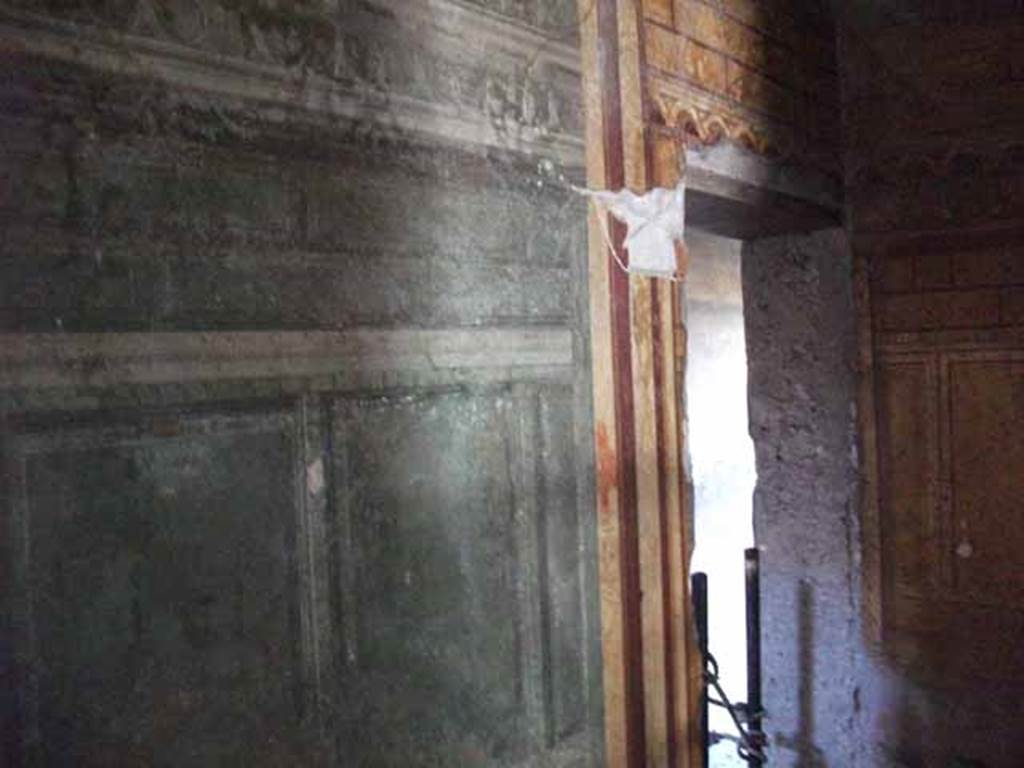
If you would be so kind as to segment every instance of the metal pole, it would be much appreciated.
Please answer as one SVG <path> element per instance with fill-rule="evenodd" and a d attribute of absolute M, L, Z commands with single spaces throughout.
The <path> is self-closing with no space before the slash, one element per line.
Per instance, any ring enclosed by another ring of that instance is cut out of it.
<path fill-rule="evenodd" d="M 746 611 L 747 669 L 747 704 L 749 716 L 749 732 L 751 739 L 760 749 L 764 744 L 762 725 L 761 644 L 760 575 L 759 552 L 757 548 L 745 549 Z M 763 766 L 765 761 L 755 754 L 748 757 L 748 764 L 752 766 Z"/>
<path fill-rule="evenodd" d="M 709 750 L 710 746 L 709 723 L 709 705 L 708 688 L 706 677 L 708 662 L 708 600 L 707 577 L 705 573 L 699 572 L 693 574 L 691 578 L 691 591 L 697 635 L 698 648 L 701 655 L 700 661 L 702 674 L 699 703 L 700 719 L 701 768 L 709 768 Z"/>

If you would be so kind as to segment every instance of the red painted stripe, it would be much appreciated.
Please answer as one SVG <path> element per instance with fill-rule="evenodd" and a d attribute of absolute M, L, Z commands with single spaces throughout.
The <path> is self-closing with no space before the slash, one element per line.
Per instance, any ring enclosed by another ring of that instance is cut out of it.
<path fill-rule="evenodd" d="M 666 619 L 671 618 L 671 601 L 672 597 L 669 568 L 668 537 L 668 510 L 667 493 L 669 480 L 664 464 L 666 437 L 663 421 L 665 417 L 662 356 L 663 344 L 661 325 L 662 308 L 655 279 L 651 279 L 652 294 L 651 311 L 653 370 L 655 392 L 656 447 L 658 462 L 659 514 L 659 528 L 661 536 L 661 556 L 663 615 Z M 668 745 L 669 765 L 675 765 L 676 737 L 674 726 L 674 699 L 671 672 L 674 662 L 669 625 L 667 619 L 662 627 L 665 652 L 666 674 L 670 676 L 666 689 L 666 710 L 669 724 L 668 735 Z"/>
<path fill-rule="evenodd" d="M 673 316 L 674 305 L 662 307 L 656 279 L 650 279 L 652 346 L 655 406 L 656 450 L 658 462 L 659 518 L 661 569 L 663 605 L 663 645 L 665 649 L 666 697 L 665 703 L 668 726 L 667 752 L 670 766 L 677 765 L 680 735 L 675 730 L 675 710 L 677 696 L 684 696 L 685 692 L 675 692 L 673 670 L 676 663 L 669 622 L 673 616 L 671 602 L 674 597 L 671 588 L 668 527 L 668 490 L 671 480 L 664 462 L 667 442 L 672 437 L 665 434 L 665 397 L 679 397 L 673 386 L 667 394 L 664 385 L 663 349 L 665 344 L 674 344 L 674 338 L 663 339 L 661 322 L 663 313 Z M 645 128 L 644 147 L 645 177 L 651 187 L 657 180 L 655 173 L 653 151 L 654 144 L 647 118 L 651 113 L 647 89 L 642 86 L 640 96 Z M 641 78 L 646 79 L 648 70 L 645 47 L 645 36 L 642 32 L 644 22 L 641 18 L 637 44 L 641 65 Z M 677 414 L 683 405 L 677 398 Z M 683 454 L 677 454 L 680 462 Z"/>
<path fill-rule="evenodd" d="M 645 760 L 643 681 L 636 482 L 636 448 L 632 375 L 629 277 L 616 265 L 612 253 L 607 253 L 610 284 L 613 383 L 616 417 L 616 442 L 618 454 L 621 571 L 623 602 L 624 650 L 626 658 L 625 682 L 628 763 L 630 768 L 642 768 Z M 598 49 L 601 72 L 606 188 L 619 189 L 625 185 L 621 99 L 618 65 L 618 18 L 615 0 L 597 0 Z M 611 223 L 612 242 L 621 254 L 625 229 L 614 219 Z"/>

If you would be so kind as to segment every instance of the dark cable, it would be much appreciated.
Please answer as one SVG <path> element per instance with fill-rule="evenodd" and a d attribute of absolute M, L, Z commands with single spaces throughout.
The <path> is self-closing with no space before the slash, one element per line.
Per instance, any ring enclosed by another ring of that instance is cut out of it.
<path fill-rule="evenodd" d="M 703 675 L 706 684 L 712 686 L 720 699 L 716 700 L 708 696 L 708 702 L 721 707 L 727 710 L 739 735 L 737 742 L 737 753 L 742 759 L 747 760 L 753 758 L 762 762 L 766 761 L 763 738 L 754 737 L 743 725 L 739 713 L 743 713 L 744 719 L 749 719 L 752 714 L 743 703 L 733 704 L 719 682 L 719 664 L 709 650 L 705 657 L 705 667 Z M 763 712 L 759 711 L 753 714 L 763 716 Z"/>

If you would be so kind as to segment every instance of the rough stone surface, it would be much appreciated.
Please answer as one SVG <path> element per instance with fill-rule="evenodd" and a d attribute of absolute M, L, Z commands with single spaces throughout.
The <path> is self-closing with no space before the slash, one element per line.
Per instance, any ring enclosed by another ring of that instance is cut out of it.
<path fill-rule="evenodd" d="M 861 647 L 857 600 L 859 536 L 857 498 L 858 479 L 855 436 L 854 324 L 848 247 L 842 231 L 828 230 L 806 236 L 768 239 L 745 244 L 743 255 L 743 286 L 749 379 L 750 430 L 755 446 L 758 479 L 754 499 L 755 539 L 762 552 L 764 698 L 773 766 L 859 766 L 864 756 L 859 738 Z"/>

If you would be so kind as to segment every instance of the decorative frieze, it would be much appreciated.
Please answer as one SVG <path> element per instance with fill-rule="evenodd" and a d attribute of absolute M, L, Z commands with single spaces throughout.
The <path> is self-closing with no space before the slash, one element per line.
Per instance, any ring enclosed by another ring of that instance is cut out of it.
<path fill-rule="evenodd" d="M 489 10 L 501 15 L 535 27 L 549 34 L 572 39 L 577 36 L 577 10 L 575 0 L 465 0 L 468 4 Z"/>
<path fill-rule="evenodd" d="M 572 45 L 576 37 L 576 10 L 574 0 L 419 0 L 397 3 L 393 0 L 372 0 L 363 3 L 352 0 L 301 0 L 285 3 L 268 0 L 126 0 L 118 3 L 98 3 L 91 0 L 5 0 L 4 10 L 32 12 L 78 24 L 99 27 L 121 34 L 137 35 L 183 44 L 228 55 L 289 66 L 305 66 L 322 73 L 343 73 L 351 56 L 351 44 L 365 42 L 365 38 L 344 37 L 364 23 L 366 10 L 392 12 L 399 8 L 408 13 L 426 12 L 431 18 L 443 18 L 466 8 L 474 16 L 485 14 L 552 42 Z"/>
<path fill-rule="evenodd" d="M 750 202 L 749 191 L 754 189 L 784 194 L 787 199 L 803 201 L 821 210 L 837 211 L 843 198 L 839 159 L 834 147 L 799 140 L 792 128 L 765 120 L 733 104 L 664 78 L 649 77 L 646 85 L 649 105 L 648 121 L 667 129 L 666 133 L 688 149 L 688 187 L 708 195 Z M 767 221 L 763 211 L 757 218 Z"/>
<path fill-rule="evenodd" d="M 659 121 L 666 126 L 682 133 L 687 141 L 702 146 L 714 145 L 723 140 L 731 141 L 761 155 L 782 155 L 780 142 L 767 134 L 752 122 L 724 111 L 718 112 L 698 106 L 681 98 L 654 90 L 652 97 Z"/>
<path fill-rule="evenodd" d="M 504 2 L 466 4 L 452 0 L 375 0 L 371 4 L 337 0 L 299 3 L 293 7 L 257 0 L 212 2 L 133 0 L 120 5 L 77 2 L 13 0 L 0 6 L 0 38 L 7 49 L 77 63 L 115 74 L 135 74 L 155 78 L 176 87 L 291 109 L 296 107 L 335 120 L 366 121 L 400 131 L 554 157 L 564 164 L 578 165 L 582 159 L 577 53 L 572 43 L 551 37 L 570 3 Z"/>

